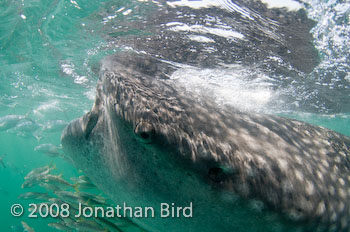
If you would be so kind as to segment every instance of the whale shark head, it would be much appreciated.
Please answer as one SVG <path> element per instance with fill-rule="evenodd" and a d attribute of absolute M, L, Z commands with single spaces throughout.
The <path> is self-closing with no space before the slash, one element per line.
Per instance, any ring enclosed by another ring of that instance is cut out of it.
<path fill-rule="evenodd" d="M 64 131 L 62 137 L 62 143 L 67 153 L 71 155 L 77 166 L 91 175 L 92 180 L 117 203 L 125 202 L 131 206 L 151 206 L 159 213 L 160 203 L 174 203 L 178 206 L 187 206 L 193 201 L 195 213 L 194 220 L 186 220 L 181 224 L 177 218 L 159 218 L 136 219 L 140 225 L 150 230 L 163 231 L 170 228 L 171 231 L 183 231 L 192 228 L 197 230 L 212 231 L 216 228 L 220 228 L 224 231 L 233 226 L 221 225 L 221 217 L 231 215 L 231 209 L 216 205 L 222 197 L 215 189 L 224 187 L 225 175 L 221 169 L 221 163 L 227 166 L 228 171 L 235 171 L 227 165 L 229 156 L 224 154 L 224 150 L 214 152 L 219 154 L 214 156 L 209 149 L 214 149 L 212 137 L 220 135 L 220 125 L 213 131 L 215 121 L 209 122 L 210 111 L 215 109 L 210 106 L 206 109 L 200 106 L 196 106 L 195 102 L 163 81 L 177 68 L 153 58 L 127 53 L 120 55 L 110 57 L 104 60 L 101 69 L 101 79 L 98 85 L 98 92 L 95 103 L 91 112 L 71 123 Z M 205 222 L 213 217 L 217 217 L 208 229 Z M 237 197 L 231 194 L 226 201 L 233 201 Z M 223 214 L 215 215 L 220 209 Z M 204 129 L 199 132 L 197 127 Z"/>
<path fill-rule="evenodd" d="M 313 228 L 348 228 L 349 207 L 342 199 L 349 199 L 348 185 L 350 181 L 348 177 L 349 169 L 349 139 L 325 128 L 315 127 L 298 121 L 265 115 L 246 114 L 231 109 L 219 108 L 212 100 L 203 98 L 198 102 L 187 92 L 168 84 L 167 80 L 177 67 L 164 61 L 141 54 L 131 53 L 120 53 L 105 59 L 102 63 L 95 102 L 91 111 L 68 125 L 62 135 L 62 144 L 64 149 L 72 158 L 76 166 L 83 170 L 103 192 L 107 194 L 116 203 L 123 203 L 135 207 L 152 206 L 156 212 L 155 218 L 131 218 L 139 225 L 151 231 L 282 231 L 309 230 Z M 161 218 L 159 214 L 160 203 L 167 203 L 182 207 L 188 206 L 192 201 L 193 213 L 192 218 Z M 334 192 L 330 193 L 328 188 L 333 188 Z"/>

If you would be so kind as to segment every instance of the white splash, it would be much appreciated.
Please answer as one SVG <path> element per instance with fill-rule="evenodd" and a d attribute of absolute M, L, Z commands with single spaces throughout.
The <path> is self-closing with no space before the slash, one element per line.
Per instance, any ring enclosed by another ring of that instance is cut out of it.
<path fill-rule="evenodd" d="M 59 106 L 60 102 L 57 100 L 51 100 L 53 101 L 49 101 L 40 105 L 36 108 L 33 111 L 34 114 L 40 117 L 41 117 L 48 113 L 53 113 L 58 111 L 62 111 L 62 110 Z"/>
<path fill-rule="evenodd" d="M 89 81 L 87 77 L 85 76 L 81 76 L 77 73 L 76 73 L 75 69 L 75 65 L 73 63 L 69 62 L 65 62 L 61 64 L 61 69 L 63 74 L 70 76 L 74 78 L 74 83 L 79 84 L 84 84 L 88 82 Z"/>
<path fill-rule="evenodd" d="M 210 34 L 230 39 L 243 39 L 244 35 L 238 32 L 227 29 L 218 28 L 208 27 L 201 25 L 189 25 L 179 22 L 172 22 L 165 25 L 169 27 L 169 30 L 175 31 L 200 33 L 201 34 Z"/>
<path fill-rule="evenodd" d="M 350 73 L 348 73 L 346 77 L 344 79 L 349 82 L 350 82 Z"/>
<path fill-rule="evenodd" d="M 219 105 L 230 105 L 244 111 L 252 111 L 257 112 L 266 111 L 266 105 L 270 103 L 278 94 L 278 92 L 272 90 L 272 84 L 269 77 L 256 71 L 252 71 L 245 67 L 237 65 L 235 67 L 218 69 L 208 69 L 186 68 L 182 68 L 174 72 L 168 81 L 170 84 L 182 89 L 195 97 L 200 102 L 202 98 L 211 98 Z"/>
<path fill-rule="evenodd" d="M 331 86 L 336 85 L 341 85 L 342 77 L 345 73 L 345 80 L 348 80 L 350 71 L 349 64 L 349 52 L 350 42 L 349 38 L 350 34 L 350 24 L 348 20 L 350 13 L 350 2 L 346 0 L 344 4 L 340 1 L 327 1 L 327 2 L 315 0 L 304 0 L 302 1 L 308 4 L 307 13 L 308 17 L 316 21 L 317 23 L 311 31 L 313 35 L 315 46 L 320 53 L 322 57 L 321 63 L 319 65 L 315 70 L 323 73 L 328 70 L 335 70 L 334 76 L 332 80 Z M 343 75 L 338 75 L 341 71 Z M 349 86 L 345 86 L 347 89 Z"/>
<path fill-rule="evenodd" d="M 172 7 L 174 8 L 177 7 L 189 7 L 195 9 L 206 8 L 217 7 L 221 7 L 220 1 L 212 0 L 206 0 L 194 1 L 184 0 L 181 0 L 177 1 L 167 1 L 167 4 Z"/>
<path fill-rule="evenodd" d="M 177 1 L 168 1 L 166 2 L 169 6 L 174 8 L 179 7 L 189 7 L 193 9 L 209 8 L 213 8 L 214 7 L 223 9 L 230 12 L 235 12 L 239 13 L 244 17 L 253 20 L 253 18 L 251 17 L 249 12 L 233 2 L 229 0 L 197 0 L 193 1 L 189 0 L 179 0 Z"/>
<path fill-rule="evenodd" d="M 191 35 L 187 37 L 190 38 L 188 39 L 202 43 L 212 43 L 216 42 L 212 39 L 204 36 L 196 35 Z"/>
<path fill-rule="evenodd" d="M 262 0 L 260 1 L 266 4 L 268 8 L 284 8 L 288 10 L 289 11 L 296 11 L 304 7 L 299 2 L 291 0 Z"/>
<path fill-rule="evenodd" d="M 96 92 L 96 88 L 92 88 L 90 89 L 86 92 L 84 93 L 84 97 L 85 96 L 90 100 L 95 100 Z"/>
<path fill-rule="evenodd" d="M 116 12 L 118 13 L 124 10 L 125 8 L 126 7 L 123 7 L 119 8 Z"/>
<path fill-rule="evenodd" d="M 83 84 L 88 82 L 88 78 L 85 76 L 76 76 L 74 79 L 74 83 L 79 84 Z"/>
<path fill-rule="evenodd" d="M 129 9 L 127 10 L 122 13 L 124 16 L 129 15 L 132 11 L 133 10 Z"/>
<path fill-rule="evenodd" d="M 81 9 L 77 2 L 73 0 L 70 0 L 70 1 L 74 6 L 75 7 L 78 9 Z"/>
<path fill-rule="evenodd" d="M 73 64 L 63 63 L 62 65 L 61 63 L 61 68 L 63 73 L 70 76 L 74 73 L 74 66 Z"/>

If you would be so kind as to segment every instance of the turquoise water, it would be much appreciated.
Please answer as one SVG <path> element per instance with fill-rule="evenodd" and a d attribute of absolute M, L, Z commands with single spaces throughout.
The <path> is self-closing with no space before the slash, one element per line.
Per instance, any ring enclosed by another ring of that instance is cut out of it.
<path fill-rule="evenodd" d="M 53 231 L 46 226 L 53 219 L 28 219 L 25 215 L 19 218 L 11 216 L 10 211 L 11 204 L 20 203 L 28 204 L 28 201 L 17 199 L 17 195 L 29 191 L 21 188 L 24 176 L 34 168 L 53 163 L 57 166 L 56 175 L 61 173 L 67 178 L 79 175 L 78 171 L 68 162 L 60 157 L 53 158 L 34 150 L 37 145 L 48 143 L 60 146 L 61 128 L 58 124 L 56 129 L 48 129 L 49 124 L 56 123 L 60 120 L 66 123 L 82 115 L 90 109 L 93 103 L 96 83 L 98 79 L 98 68 L 100 60 L 107 55 L 114 53 L 117 49 L 111 45 L 105 35 L 110 32 L 110 28 L 105 28 L 106 15 L 112 16 L 119 9 L 135 9 L 139 3 L 124 1 L 106 1 L 30 0 L 1 0 L 0 5 L 0 118 L 9 115 L 22 115 L 36 123 L 37 127 L 27 129 L 15 128 L 0 131 L 0 154 L 6 154 L 3 159 L 5 167 L 0 166 L 0 219 L 1 231 L 21 231 L 21 221 L 25 221 L 37 231 Z M 330 128 L 346 135 L 350 135 L 350 110 L 345 108 L 340 111 L 328 113 L 320 112 L 313 112 L 309 113 L 292 111 L 272 112 L 288 117 L 296 118 L 314 124 Z M 346 75 L 342 77 L 343 93 L 337 104 L 349 104 L 349 81 Z M 117 20 L 123 21 L 132 19 L 136 15 L 127 15 L 125 10 L 118 15 Z M 318 50 L 324 49 L 317 38 L 316 34 L 321 37 L 320 28 L 316 27 L 314 33 Z M 324 50 L 322 54 L 325 60 L 340 56 L 331 54 Z M 329 86 L 334 82 L 320 78 L 319 82 Z M 124 33 L 119 33 L 118 37 L 130 33 L 138 34 L 138 31 L 130 30 Z M 327 70 L 327 64 L 323 63 L 319 70 Z M 317 17 L 315 11 L 310 10 L 310 17 Z M 332 95 L 332 88 L 329 89 L 328 95 Z M 333 67 L 333 62 L 328 68 Z"/>
<path fill-rule="evenodd" d="M 81 3 L 78 8 L 72 3 L 68 1 L 6 1 L 0 1 L 0 112 L 1 116 L 10 115 L 27 115 L 43 128 L 49 122 L 53 120 L 62 120 L 66 122 L 80 116 L 91 107 L 93 100 L 93 91 L 97 78 L 96 73 L 92 70 L 109 50 L 102 48 L 105 43 L 95 24 L 97 16 L 93 14 L 105 3 L 101 1 Z M 37 231 L 53 231 L 45 225 L 51 220 L 39 219 L 27 219 L 27 214 L 18 219 L 10 215 L 10 206 L 15 203 L 21 203 L 28 204 L 28 201 L 16 199 L 18 195 L 29 190 L 20 189 L 25 176 L 31 169 L 53 163 L 57 165 L 58 174 L 62 172 L 66 178 L 77 175 L 77 170 L 61 158 L 51 158 L 33 149 L 40 144 L 47 143 L 59 145 L 61 130 L 41 132 L 40 141 L 32 135 L 33 131 L 25 136 L 17 135 L 17 131 L 12 132 L 0 131 L 0 154 L 6 154 L 4 161 L 6 168 L 0 168 L 1 185 L 0 190 L 0 203 L 2 207 L 0 211 L 1 231 L 21 231 L 21 220 L 25 221 Z M 66 73 L 62 70 L 62 66 L 67 68 Z M 70 67 L 74 74 L 69 72 Z"/>

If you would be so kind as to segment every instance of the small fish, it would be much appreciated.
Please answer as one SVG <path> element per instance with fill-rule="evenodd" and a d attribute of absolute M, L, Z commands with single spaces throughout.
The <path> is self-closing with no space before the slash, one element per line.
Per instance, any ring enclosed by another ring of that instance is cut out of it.
<path fill-rule="evenodd" d="M 54 166 L 50 165 L 51 166 L 46 166 L 35 169 L 29 172 L 24 178 L 25 180 L 21 187 L 24 188 L 26 188 L 33 187 L 33 186 L 41 184 L 49 174 L 51 170 L 55 169 L 56 168 L 55 164 Z"/>
<path fill-rule="evenodd" d="M 66 220 L 66 218 L 60 218 L 63 220 L 67 223 L 67 222 L 76 221 L 72 219 L 75 219 L 74 215 L 76 215 L 79 211 L 78 206 L 79 208 L 78 201 L 68 201 L 58 198 L 50 198 L 49 201 L 50 203 L 54 203 L 58 205 L 67 204 L 69 204 L 70 217 L 71 218 Z M 59 195 L 58 197 L 60 197 Z"/>
<path fill-rule="evenodd" d="M 115 218 L 109 218 L 104 220 L 107 220 L 112 223 L 117 227 L 123 231 L 128 231 L 143 232 L 147 232 L 143 228 L 136 224 L 128 218 L 127 217 L 123 218 L 113 217 Z M 97 219 L 99 219 L 98 217 Z M 104 219 L 103 217 L 102 219 Z M 112 221 L 114 222 L 111 222 Z"/>
<path fill-rule="evenodd" d="M 22 120 L 26 118 L 26 116 L 20 115 L 6 115 L 8 116 L 0 117 L 0 131 L 4 131 L 14 127 Z"/>
<path fill-rule="evenodd" d="M 97 188 L 94 184 L 85 182 L 77 182 L 79 183 L 75 183 L 77 184 L 77 188 L 81 190 L 88 189 L 95 189 Z"/>
<path fill-rule="evenodd" d="M 75 188 L 77 186 L 68 182 L 62 178 L 62 174 L 58 175 L 53 175 L 49 174 L 44 177 L 44 182 L 52 184 L 54 184 L 68 187 L 66 186 Z"/>
<path fill-rule="evenodd" d="M 65 121 L 61 120 L 52 120 L 48 122 L 47 123 L 43 128 L 43 131 L 48 132 L 60 132 L 69 124 Z"/>
<path fill-rule="evenodd" d="M 75 229 L 79 231 L 90 232 L 105 232 L 109 230 L 103 228 L 97 223 L 93 221 L 82 220 L 80 221 L 79 221 L 67 224 L 69 227 Z"/>
<path fill-rule="evenodd" d="M 34 177 L 43 176 L 47 175 L 51 171 L 55 169 L 56 169 L 56 165 L 47 165 L 43 167 L 41 167 L 34 169 L 27 174 L 24 178 L 25 180 L 30 179 Z"/>
<path fill-rule="evenodd" d="M 19 199 L 24 199 L 41 200 L 49 200 L 51 198 L 48 193 L 32 192 L 26 192 L 28 193 L 24 193 L 18 196 Z"/>
<path fill-rule="evenodd" d="M 13 172 L 18 175 L 23 176 L 24 174 L 23 168 L 20 168 L 18 167 L 14 164 L 8 161 L 6 163 L 6 167 L 7 167 L 12 170 L 10 171 Z"/>
<path fill-rule="evenodd" d="M 0 164 L 4 167 L 2 168 L 6 168 L 6 166 L 3 160 L 6 155 L 7 154 L 3 154 L 0 158 Z"/>
<path fill-rule="evenodd" d="M 8 132 L 17 134 L 19 136 L 23 137 L 36 136 L 35 133 L 40 127 L 40 125 L 30 119 L 26 119 L 28 120 L 23 120 L 19 122 L 16 126 L 12 128 L 7 130 Z"/>
<path fill-rule="evenodd" d="M 42 182 L 38 184 L 40 185 L 38 186 L 40 186 L 48 190 L 50 190 L 54 192 L 55 191 L 60 191 L 61 189 L 58 185 L 50 183 Z"/>
<path fill-rule="evenodd" d="M 79 211 L 79 207 L 78 203 L 77 198 L 75 198 L 71 201 L 63 200 L 63 196 L 62 198 L 61 196 L 62 199 L 58 198 L 50 198 L 49 201 L 51 203 L 55 203 L 59 205 L 65 204 L 69 203 L 69 211 L 71 212 L 70 217 L 71 215 L 74 219 L 76 218 L 72 215 L 76 215 Z M 61 197 L 59 195 L 64 196 L 62 195 L 64 194 L 60 194 L 56 196 Z M 66 221 L 63 217 L 63 219 L 66 223 L 70 221 Z M 57 191 L 58 193 L 64 191 Z M 72 220 L 74 221 L 76 220 Z"/>
<path fill-rule="evenodd" d="M 74 192 L 66 191 L 55 191 L 54 193 L 61 199 L 70 203 L 72 202 L 75 203 L 79 202 L 81 200 L 79 196 Z"/>
<path fill-rule="evenodd" d="M 66 203 L 68 203 L 58 198 L 49 198 L 49 202 L 58 204 L 59 205 Z"/>
<path fill-rule="evenodd" d="M 100 217 L 93 217 L 94 220 L 99 224 L 105 228 L 109 229 L 107 230 L 110 231 L 115 231 L 122 232 L 122 230 L 115 224 L 104 218 Z"/>
<path fill-rule="evenodd" d="M 61 159 L 62 157 L 67 163 L 74 164 L 74 163 L 71 157 L 70 156 L 66 156 L 63 152 L 61 155 Z"/>
<path fill-rule="evenodd" d="M 74 212 L 74 210 L 72 211 L 70 210 L 71 213 L 69 217 L 63 217 L 61 218 L 65 224 L 67 224 L 71 223 L 76 222 L 78 218 L 77 218 L 74 216 L 78 213 L 78 209 L 77 208 Z"/>
<path fill-rule="evenodd" d="M 26 223 L 27 222 L 21 221 L 21 223 L 23 227 L 25 232 L 35 232 L 35 230 Z"/>
<path fill-rule="evenodd" d="M 78 179 L 85 182 L 89 182 L 92 183 L 90 179 L 90 178 L 85 175 L 82 175 L 78 177 Z"/>
<path fill-rule="evenodd" d="M 91 204 L 97 204 L 101 205 L 102 204 L 106 204 L 106 200 L 107 201 L 104 197 L 96 195 L 96 194 L 89 193 L 83 192 L 77 192 L 76 194 L 85 202 L 87 202 Z"/>
<path fill-rule="evenodd" d="M 34 150 L 35 151 L 45 154 L 51 157 L 57 157 L 61 155 L 61 147 L 53 145 L 54 144 L 42 144 L 35 147 Z"/>
<path fill-rule="evenodd" d="M 71 178 L 72 181 L 76 184 L 77 184 L 77 188 L 80 189 L 96 189 L 96 187 L 90 180 L 87 176 L 82 175 L 77 178 Z"/>
<path fill-rule="evenodd" d="M 65 231 L 74 231 L 73 229 L 68 226 L 64 223 L 60 223 L 54 222 L 56 223 L 49 223 L 48 226 L 54 228 L 58 230 Z"/>
<path fill-rule="evenodd" d="M 21 186 L 21 188 L 29 188 L 37 185 L 40 184 L 43 179 L 43 177 L 35 177 L 25 180 Z"/>

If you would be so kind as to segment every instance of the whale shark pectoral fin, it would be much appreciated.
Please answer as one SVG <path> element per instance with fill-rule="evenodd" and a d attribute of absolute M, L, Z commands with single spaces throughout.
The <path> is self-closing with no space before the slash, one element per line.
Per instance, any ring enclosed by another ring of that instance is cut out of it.
<path fill-rule="evenodd" d="M 85 138 L 88 139 L 93 129 L 96 125 L 98 120 L 98 114 L 95 113 L 91 111 L 84 116 L 83 120 L 86 122 L 85 127 Z"/>
<path fill-rule="evenodd" d="M 98 114 L 92 111 L 86 114 L 82 117 L 73 121 L 64 129 L 62 134 L 61 137 L 61 143 L 63 147 L 64 147 L 66 143 L 70 143 L 70 140 L 75 138 L 76 139 L 80 138 L 84 139 L 88 139 L 92 131 L 95 127 L 98 121 Z"/>

